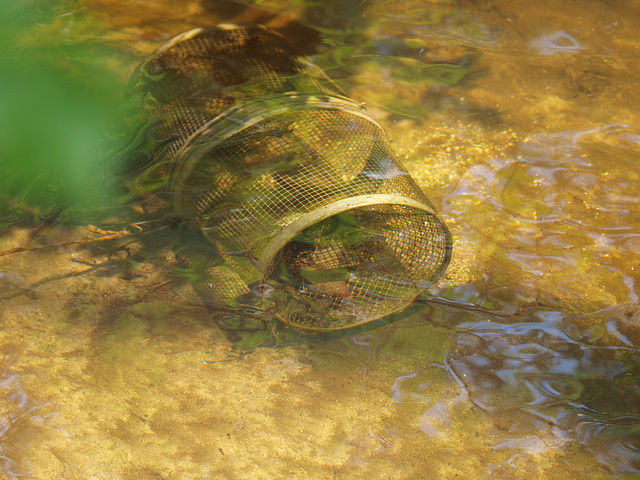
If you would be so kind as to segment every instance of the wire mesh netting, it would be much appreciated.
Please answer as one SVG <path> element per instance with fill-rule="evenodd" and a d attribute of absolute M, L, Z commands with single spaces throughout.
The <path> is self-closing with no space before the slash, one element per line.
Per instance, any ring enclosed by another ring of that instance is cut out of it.
<path fill-rule="evenodd" d="M 168 42 L 143 64 L 134 78 L 149 125 L 147 137 L 153 140 L 153 152 L 137 169 L 136 186 L 143 195 L 164 198 L 182 220 L 201 232 L 216 249 L 216 256 L 206 261 L 193 285 L 206 303 L 253 313 L 262 312 L 300 329 L 323 331 L 351 328 L 402 309 L 440 277 L 448 263 L 451 245 L 449 232 L 429 201 L 396 159 L 383 128 L 359 104 L 349 99 L 319 68 L 296 54 L 295 49 L 285 38 L 260 26 L 229 26 L 188 31 Z"/>

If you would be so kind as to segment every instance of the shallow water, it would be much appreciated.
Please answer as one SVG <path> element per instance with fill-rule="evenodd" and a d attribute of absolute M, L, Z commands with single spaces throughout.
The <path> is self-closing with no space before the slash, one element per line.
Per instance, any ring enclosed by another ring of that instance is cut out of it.
<path fill-rule="evenodd" d="M 112 64 L 124 82 L 139 59 L 171 36 L 192 27 L 217 23 L 259 21 L 292 33 L 352 98 L 362 101 L 388 131 L 398 153 L 452 230 L 455 251 L 450 269 L 418 311 L 389 326 L 357 336 L 318 345 L 244 351 L 233 349 L 189 285 L 175 278 L 174 232 L 146 241 L 120 217 L 100 226 L 120 233 L 116 242 L 70 243 L 109 236 L 79 223 L 37 228 L 19 222 L 0 236 L 0 250 L 47 244 L 67 244 L 0 257 L 0 464 L 4 478 L 72 479 L 325 478 L 633 478 L 640 473 L 640 311 L 638 306 L 640 243 L 640 140 L 638 105 L 640 3 L 595 1 L 395 2 L 257 2 L 258 10 L 211 2 L 130 2 L 83 0 L 84 13 L 93 16 L 96 30 L 119 45 L 123 57 Z M 319 33 L 286 26 L 291 18 Z"/>

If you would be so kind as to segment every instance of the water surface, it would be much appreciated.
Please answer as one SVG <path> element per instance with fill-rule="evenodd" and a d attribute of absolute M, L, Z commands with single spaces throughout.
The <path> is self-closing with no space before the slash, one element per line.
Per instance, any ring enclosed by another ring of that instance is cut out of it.
<path fill-rule="evenodd" d="M 225 22 L 262 22 L 292 35 L 352 98 L 363 102 L 388 131 L 398 154 L 452 230 L 455 251 L 450 269 L 416 314 L 373 332 L 320 345 L 244 351 L 233 349 L 191 288 L 175 275 L 174 230 L 153 238 L 139 236 L 154 226 L 132 227 L 136 208 L 102 215 L 99 231 L 78 220 L 43 227 L 33 215 L 5 217 L 0 250 L 48 244 L 65 245 L 0 256 L 0 467 L 5 478 L 71 479 L 346 478 L 599 479 L 640 475 L 640 311 L 638 307 L 640 244 L 640 139 L 638 106 L 640 3 L 592 1 L 311 2 L 274 0 L 255 2 L 256 8 L 221 2 L 137 2 L 85 0 L 65 5 L 67 16 L 56 17 L 53 30 L 90 17 L 93 33 L 112 42 L 120 53 L 109 65 L 124 82 L 139 60 L 171 36 L 193 27 Z M 114 234 L 117 241 L 84 242 Z"/>

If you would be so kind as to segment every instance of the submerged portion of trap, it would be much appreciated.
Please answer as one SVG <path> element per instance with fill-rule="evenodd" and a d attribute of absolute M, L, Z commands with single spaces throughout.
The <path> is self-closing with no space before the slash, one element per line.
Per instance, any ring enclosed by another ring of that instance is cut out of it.
<path fill-rule="evenodd" d="M 284 38 L 262 27 L 225 26 L 212 29 L 190 31 L 171 40 L 141 67 L 136 78 L 153 140 L 153 154 L 135 181 L 142 192 L 164 195 L 180 218 L 203 234 L 215 248 L 216 256 L 199 262 L 193 284 L 207 303 L 252 315 L 262 315 L 305 330 L 327 331 L 345 329 L 366 323 L 404 308 L 440 277 L 450 260 L 450 234 L 431 204 L 397 161 L 383 128 L 358 104 L 349 99 L 321 70 L 296 55 L 294 47 Z"/>

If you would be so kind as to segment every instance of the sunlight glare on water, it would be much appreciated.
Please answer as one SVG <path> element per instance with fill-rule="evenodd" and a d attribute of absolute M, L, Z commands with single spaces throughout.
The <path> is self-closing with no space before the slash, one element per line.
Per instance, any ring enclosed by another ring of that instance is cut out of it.
<path fill-rule="evenodd" d="M 445 276 L 407 317 L 381 329 L 318 345 L 243 350 L 232 347 L 187 281 L 174 247 L 184 241 L 179 227 L 151 233 L 157 223 L 141 223 L 140 205 L 130 198 L 90 212 L 72 208 L 64 216 L 51 206 L 51 198 L 65 198 L 56 182 L 44 196 L 33 185 L 18 192 L 4 180 L 0 209 L 0 476 L 8 478 L 68 479 L 442 478 L 495 479 L 635 478 L 640 472 L 640 209 L 639 57 L 640 3 L 596 1 L 347 1 L 262 0 L 253 2 L 171 1 L 70 0 L 26 42 L 47 44 L 97 36 L 116 46 L 105 63 L 124 84 L 139 61 L 169 38 L 187 29 L 225 23 L 263 23 L 288 35 L 353 98 L 364 103 L 390 134 L 393 148 L 449 226 L 454 238 L 453 260 Z M 83 112 L 62 109 L 59 124 Z M 13 249 L 54 244 L 58 247 L 19 251 Z M 9 96 L 0 82 L 0 101 Z"/>

